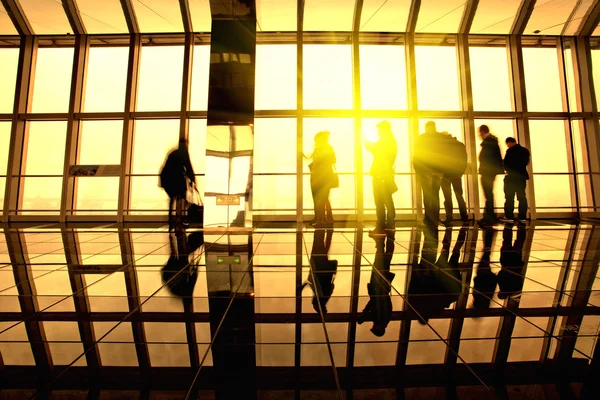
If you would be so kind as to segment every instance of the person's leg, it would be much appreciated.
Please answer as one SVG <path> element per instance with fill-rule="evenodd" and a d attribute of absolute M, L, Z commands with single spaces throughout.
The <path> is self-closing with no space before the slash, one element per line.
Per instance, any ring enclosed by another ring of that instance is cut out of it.
<path fill-rule="evenodd" d="M 457 200 L 460 216 L 463 221 L 468 221 L 468 216 L 467 209 L 463 194 L 463 188 L 462 177 L 458 176 L 451 179 L 452 186 Z"/>
<path fill-rule="evenodd" d="M 318 210 L 317 203 L 317 185 L 311 180 L 311 192 L 313 200 L 314 213 L 314 217 L 312 221 L 310 222 L 316 222 L 317 220 L 317 208 Z"/>
<path fill-rule="evenodd" d="M 432 223 L 431 218 L 432 205 L 431 200 L 431 175 L 420 175 L 419 180 L 421 187 L 423 196 L 424 218 L 424 223 L 429 226 Z"/>
<path fill-rule="evenodd" d="M 174 196 L 169 196 L 169 201 L 168 199 L 169 204 L 168 219 L 169 231 L 172 231 L 174 228 L 174 221 L 173 210 L 174 206 L 175 198 Z"/>
<path fill-rule="evenodd" d="M 441 189 L 443 194 L 444 200 L 444 204 L 446 216 L 446 221 L 451 221 L 453 218 L 453 206 L 451 186 L 451 178 L 444 176 L 441 185 Z"/>
<path fill-rule="evenodd" d="M 390 190 L 387 184 L 385 190 L 385 206 L 387 210 L 386 221 L 386 228 L 391 229 L 395 228 L 395 207 L 393 199 L 393 195 Z"/>
<path fill-rule="evenodd" d="M 377 222 L 376 229 L 385 229 L 385 198 L 384 185 L 382 179 L 377 177 L 373 177 L 373 190 L 375 206 L 376 210 Z"/>
<path fill-rule="evenodd" d="M 482 175 L 481 178 L 482 187 L 485 199 L 485 204 L 484 219 L 490 221 L 495 220 L 494 209 L 493 187 L 495 176 L 491 175 Z"/>
<path fill-rule="evenodd" d="M 518 210 L 518 218 L 523 220 L 526 219 L 528 206 L 528 203 L 526 195 L 526 179 L 521 179 L 518 183 L 516 192 L 518 203 L 519 201 Z"/>
<path fill-rule="evenodd" d="M 332 211 L 332 209 L 329 197 L 330 195 L 330 189 L 329 187 L 326 191 L 325 209 L 326 213 L 326 222 L 329 223 L 333 223 L 334 221 Z"/>
<path fill-rule="evenodd" d="M 439 197 L 442 180 L 442 175 L 433 175 L 431 182 L 431 216 L 432 226 L 437 227 L 439 222 L 440 206 L 440 201 Z"/>
<path fill-rule="evenodd" d="M 324 224 L 326 221 L 326 202 L 327 200 L 325 196 L 325 191 L 322 187 L 318 187 L 315 191 L 316 195 L 315 199 L 316 215 L 316 220 L 317 224 Z"/>
<path fill-rule="evenodd" d="M 515 193 L 516 189 L 514 179 L 507 175 L 504 178 L 504 186 L 505 202 L 504 207 L 505 217 L 508 219 L 514 219 L 514 201 Z"/>
<path fill-rule="evenodd" d="M 181 229 L 183 226 L 183 206 L 184 198 L 181 196 L 176 196 L 175 198 L 176 216 L 175 220 L 176 225 L 176 229 Z"/>

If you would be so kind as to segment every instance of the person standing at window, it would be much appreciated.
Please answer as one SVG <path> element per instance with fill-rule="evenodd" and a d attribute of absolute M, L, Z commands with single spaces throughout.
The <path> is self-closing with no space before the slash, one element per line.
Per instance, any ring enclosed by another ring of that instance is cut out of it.
<path fill-rule="evenodd" d="M 485 209 L 484 216 L 479 222 L 480 225 L 491 225 L 498 222 L 494 212 L 494 198 L 493 187 L 496 176 L 500 174 L 504 174 L 503 162 L 499 146 L 497 137 L 490 133 L 489 127 L 486 125 L 479 126 L 479 134 L 482 140 L 481 147 L 481 151 L 479 155 L 479 173 L 481 176 L 481 182 L 485 200 Z"/>
<path fill-rule="evenodd" d="M 467 155 L 465 145 L 456 138 L 446 132 L 442 132 L 448 135 L 446 147 L 448 153 L 449 159 L 443 174 L 443 179 L 441 185 L 442 192 L 444 197 L 444 202 L 446 217 L 444 224 L 449 225 L 453 220 L 453 209 L 452 188 L 456 197 L 462 222 L 468 222 L 469 218 L 467 212 L 466 204 L 463 195 L 462 177 L 467 167 Z"/>
<path fill-rule="evenodd" d="M 516 194 L 519 203 L 518 208 L 518 217 L 519 223 L 525 223 L 528 206 L 526 195 L 526 184 L 529 177 L 527 169 L 530 159 L 530 153 L 528 149 L 518 144 L 514 138 L 510 137 L 506 139 L 507 149 L 504 160 L 504 167 L 506 174 L 504 181 L 505 204 L 504 207 L 506 221 L 510 223 L 514 222 L 514 198 Z"/>
<path fill-rule="evenodd" d="M 378 142 L 372 142 L 366 141 L 365 146 L 373 155 L 374 159 L 370 172 L 373 182 L 373 190 L 377 219 L 377 224 L 375 229 L 369 233 L 374 236 L 385 236 L 387 232 L 392 234 L 395 230 L 395 208 L 392 196 L 398 189 L 395 183 L 394 175 L 395 171 L 395 164 L 397 153 L 397 143 L 391 130 L 391 124 L 387 121 L 382 121 L 377 126 L 379 137 Z"/>
<path fill-rule="evenodd" d="M 310 178 L 311 188 L 315 210 L 315 219 L 309 224 L 317 228 L 332 227 L 334 223 L 331 205 L 329 199 L 330 189 L 339 187 L 339 178 L 334 170 L 334 166 L 336 162 L 336 156 L 332 146 L 328 143 L 330 131 L 321 131 L 316 134 L 314 138 L 314 151 L 310 157 L 312 161 L 309 165 L 311 173 Z"/>

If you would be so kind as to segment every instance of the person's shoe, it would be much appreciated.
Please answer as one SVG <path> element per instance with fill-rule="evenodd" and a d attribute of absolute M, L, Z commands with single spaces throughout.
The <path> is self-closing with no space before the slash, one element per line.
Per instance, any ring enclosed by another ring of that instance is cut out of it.
<path fill-rule="evenodd" d="M 453 218 L 446 218 L 446 219 L 442 221 L 442 223 L 444 226 L 448 226 L 452 224 L 454 220 Z"/>
<path fill-rule="evenodd" d="M 515 220 L 510 218 L 500 218 L 500 222 L 507 224 L 514 224 Z"/>
<path fill-rule="evenodd" d="M 464 223 L 468 223 L 470 220 L 468 216 L 466 214 L 465 216 L 461 216 L 461 221 Z"/>
<path fill-rule="evenodd" d="M 395 225 L 392 225 L 388 224 L 385 229 L 385 231 L 390 232 L 395 232 L 396 230 L 396 229 Z"/>
<path fill-rule="evenodd" d="M 386 230 L 382 228 L 378 227 L 370 231 L 369 232 L 369 236 L 374 237 L 382 236 L 386 236 Z"/>
<path fill-rule="evenodd" d="M 519 218 L 518 220 L 518 224 L 521 225 L 526 225 L 527 221 L 528 220 Z"/>
<path fill-rule="evenodd" d="M 311 226 L 317 223 L 317 219 L 315 218 L 314 218 L 311 220 L 306 222 L 307 225 L 311 225 Z"/>

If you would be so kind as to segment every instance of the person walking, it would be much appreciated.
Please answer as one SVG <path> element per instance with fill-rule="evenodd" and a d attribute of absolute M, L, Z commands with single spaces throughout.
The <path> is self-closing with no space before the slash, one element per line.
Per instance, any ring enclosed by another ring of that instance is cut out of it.
<path fill-rule="evenodd" d="M 395 208 L 392 196 L 398 189 L 394 177 L 397 152 L 397 143 L 391 130 L 391 124 L 384 120 L 377 125 L 379 140 L 376 142 L 365 141 L 366 148 L 372 153 L 374 158 L 370 173 L 372 177 L 374 198 L 377 218 L 377 223 L 375 229 L 369 232 L 373 236 L 384 236 L 395 231 Z"/>
<path fill-rule="evenodd" d="M 160 173 L 160 185 L 165 191 L 169 197 L 169 231 L 176 230 L 181 230 L 183 222 L 183 211 L 188 185 L 196 185 L 196 180 L 193 168 L 191 164 L 188 147 L 188 143 L 186 139 L 180 139 L 178 148 L 169 153 L 163 166 Z M 175 217 L 173 218 L 173 208 L 175 208 Z"/>
<path fill-rule="evenodd" d="M 440 203 L 439 198 L 439 194 L 446 165 L 451 161 L 446 153 L 448 139 L 448 135 L 436 131 L 436 122 L 428 121 L 425 126 L 425 133 L 419 136 L 416 140 L 413 159 L 414 168 L 423 193 L 423 200 L 425 212 L 424 223 L 429 229 L 436 231 L 439 221 Z"/>
<path fill-rule="evenodd" d="M 518 208 L 518 219 L 519 223 L 525 223 L 528 204 L 526 194 L 526 184 L 529 177 L 527 169 L 530 159 L 530 153 L 528 149 L 518 144 L 514 138 L 510 137 L 506 139 L 507 149 L 504 160 L 504 168 L 506 172 L 504 179 L 504 186 L 505 200 L 504 209 L 506 222 L 510 223 L 514 223 L 514 217 L 515 193 L 519 203 Z"/>
<path fill-rule="evenodd" d="M 336 155 L 329 141 L 330 131 L 321 131 L 316 134 L 314 138 L 314 151 L 310 157 L 313 161 L 309 164 L 311 189 L 312 193 L 315 211 L 315 219 L 309 224 L 317 228 L 332 227 L 334 223 L 331 205 L 329 199 L 330 190 L 339 186 L 339 179 L 334 169 L 336 161 Z"/>
<path fill-rule="evenodd" d="M 447 163 L 443 174 L 443 179 L 441 184 L 441 188 L 444 198 L 444 205 L 446 214 L 445 225 L 450 225 L 453 221 L 453 207 L 452 190 L 453 190 L 457 200 L 460 215 L 463 222 L 468 222 L 469 218 L 467 212 L 466 203 L 463 196 L 463 190 L 462 177 L 465 172 L 467 165 L 467 155 L 465 145 L 455 137 L 446 132 L 442 132 L 448 135 L 446 149 L 451 161 Z"/>
<path fill-rule="evenodd" d="M 485 200 L 485 209 L 484 216 L 478 223 L 482 225 L 492 225 L 498 221 L 494 212 L 494 198 L 493 187 L 496 176 L 500 174 L 504 174 L 503 162 L 499 146 L 497 137 L 490 133 L 488 125 L 481 125 L 479 128 L 479 134 L 482 140 L 481 147 L 481 151 L 479 155 L 479 173 L 481 176 L 481 182 Z"/>

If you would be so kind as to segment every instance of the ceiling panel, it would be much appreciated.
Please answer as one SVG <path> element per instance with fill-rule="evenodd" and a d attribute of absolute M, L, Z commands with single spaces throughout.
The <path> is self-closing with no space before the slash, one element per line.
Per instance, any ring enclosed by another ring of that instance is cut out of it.
<path fill-rule="evenodd" d="M 416 27 L 416 32 L 427 33 L 457 33 L 466 3 L 465 0 L 422 0 Z"/>
<path fill-rule="evenodd" d="M 53 0 L 18 0 L 35 34 L 72 34 L 73 32 L 67 18 L 61 3 Z"/>
<path fill-rule="evenodd" d="M 572 18 L 564 27 L 564 35 L 575 35 L 578 29 L 582 23 L 584 18 L 586 14 L 593 4 L 593 0 L 583 0 L 579 5 L 575 7 Z"/>
<path fill-rule="evenodd" d="M 265 32 L 288 31 L 297 31 L 297 0 L 256 0 L 257 16 L 258 23 L 257 30 Z"/>
<path fill-rule="evenodd" d="M 193 28 L 194 32 L 211 32 L 211 23 L 212 19 L 211 17 L 210 0 L 189 0 L 189 4 L 192 21 Z"/>
<path fill-rule="evenodd" d="M 183 32 L 184 30 L 180 7 L 178 0 L 132 0 L 132 2 L 136 15 L 140 31 L 144 33 L 165 32 Z"/>
<path fill-rule="evenodd" d="M 77 4 L 82 19 L 87 32 L 91 34 L 118 33 L 129 33 L 121 4 L 119 0 L 104 0 L 100 2 L 97 0 L 77 0 Z"/>
<path fill-rule="evenodd" d="M 0 34 L 6 34 L 11 35 L 18 34 L 17 30 L 15 28 L 2 3 L 0 1 Z"/>
<path fill-rule="evenodd" d="M 354 11 L 354 0 L 305 0 L 304 21 L 304 31 L 351 31 Z"/>
<path fill-rule="evenodd" d="M 541 34 L 549 35 L 560 34 L 565 23 L 574 9 L 577 3 L 577 0 L 542 0 L 537 2 L 524 32 L 524 34 L 533 34 L 539 30 Z"/>
<path fill-rule="evenodd" d="M 485 0 L 479 2 L 470 32 L 470 33 L 489 34 L 509 34 L 522 0 Z"/>
<path fill-rule="evenodd" d="M 411 4 L 411 0 L 364 0 L 361 18 L 361 25 L 360 30 L 366 32 L 405 32 Z"/>

